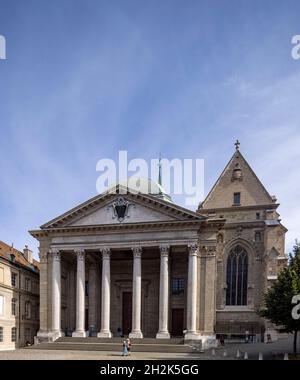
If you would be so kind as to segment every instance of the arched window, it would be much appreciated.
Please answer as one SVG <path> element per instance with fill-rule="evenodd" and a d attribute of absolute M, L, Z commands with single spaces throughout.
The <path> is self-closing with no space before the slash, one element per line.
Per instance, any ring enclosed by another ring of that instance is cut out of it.
<path fill-rule="evenodd" d="M 248 256 L 246 250 L 239 245 L 238 245 L 230 251 L 227 261 L 227 280 L 226 301 L 226 305 L 247 305 L 247 293 L 248 271 Z"/>

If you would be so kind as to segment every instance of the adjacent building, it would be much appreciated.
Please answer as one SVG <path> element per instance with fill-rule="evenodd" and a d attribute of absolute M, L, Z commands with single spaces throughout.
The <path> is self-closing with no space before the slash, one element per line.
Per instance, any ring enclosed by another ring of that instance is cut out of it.
<path fill-rule="evenodd" d="M 236 149 L 228 164 L 207 197 L 194 212 L 173 203 L 160 185 L 148 180 L 143 184 L 150 192 L 137 192 L 120 185 L 81 204 L 30 233 L 39 241 L 40 267 L 40 328 L 37 334 L 37 341 L 53 341 L 64 335 L 79 337 L 95 336 L 106 338 L 119 335 L 121 331 L 133 338 L 154 337 L 161 339 L 182 336 L 187 340 L 201 340 L 205 348 L 215 343 L 217 334 L 223 334 L 234 337 L 247 334 L 259 337 L 267 330 L 275 330 L 255 313 L 262 303 L 264 292 L 277 277 L 277 273 L 286 263 L 284 248 L 285 228 L 281 223 L 277 210 L 278 206 L 276 198 L 270 195 L 248 164 L 236 143 Z"/>
<path fill-rule="evenodd" d="M 22 252 L 21 252 L 1 241 L 0 242 L 0 350 L 6 350 L 13 349 L 33 343 L 39 327 L 39 263 L 33 259 L 31 250 L 26 246 Z"/>

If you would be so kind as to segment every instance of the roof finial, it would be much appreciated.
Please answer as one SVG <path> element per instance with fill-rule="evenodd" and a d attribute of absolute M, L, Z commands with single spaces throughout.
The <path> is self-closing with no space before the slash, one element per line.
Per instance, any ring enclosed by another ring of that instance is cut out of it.
<path fill-rule="evenodd" d="M 238 139 L 237 139 L 234 145 L 235 145 L 237 151 L 238 149 L 239 151 L 240 143 Z"/>

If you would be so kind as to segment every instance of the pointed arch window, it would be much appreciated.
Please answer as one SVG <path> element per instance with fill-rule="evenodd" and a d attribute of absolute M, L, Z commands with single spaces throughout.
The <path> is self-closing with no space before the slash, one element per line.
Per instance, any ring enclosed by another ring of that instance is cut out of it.
<path fill-rule="evenodd" d="M 238 306 L 239 305 L 247 305 L 247 298 L 248 276 L 248 257 L 247 253 L 245 249 L 239 245 L 236 245 L 230 252 L 227 261 L 227 280 L 226 301 L 226 305 Z"/>

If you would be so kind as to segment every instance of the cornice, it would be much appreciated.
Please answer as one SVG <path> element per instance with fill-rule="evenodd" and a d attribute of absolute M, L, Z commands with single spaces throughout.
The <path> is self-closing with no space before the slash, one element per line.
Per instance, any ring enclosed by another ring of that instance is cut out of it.
<path fill-rule="evenodd" d="M 206 208 L 208 209 L 202 208 L 198 208 L 197 213 L 198 211 L 200 215 L 204 215 L 205 216 L 209 213 L 214 213 L 216 214 L 222 212 L 231 212 L 252 210 L 263 209 L 276 209 L 278 208 L 280 204 L 278 203 L 273 203 L 271 204 L 258 205 L 240 206 L 235 206 L 220 208 Z"/>
<path fill-rule="evenodd" d="M 72 234 L 82 232 L 90 233 L 102 231 L 109 231 L 112 233 L 117 233 L 130 230 L 135 231 L 146 230 L 150 231 L 157 230 L 161 231 L 162 229 L 166 230 L 175 229 L 179 227 L 181 228 L 197 230 L 204 224 L 207 224 L 202 220 L 190 220 L 186 221 L 170 221 L 160 222 L 162 221 L 139 223 L 120 223 L 96 225 L 76 226 L 62 227 L 34 230 L 28 231 L 34 238 L 41 237 L 47 237 L 52 235 L 61 234 Z"/>

